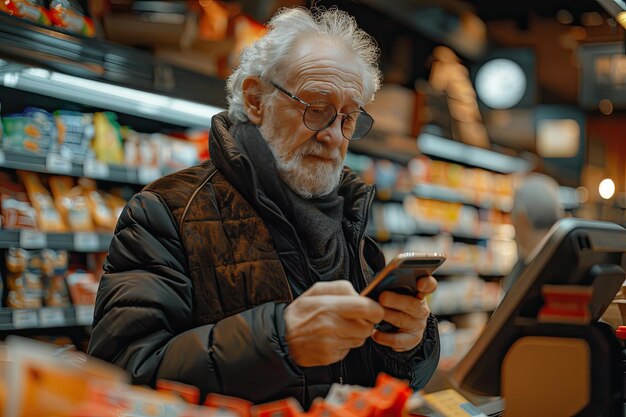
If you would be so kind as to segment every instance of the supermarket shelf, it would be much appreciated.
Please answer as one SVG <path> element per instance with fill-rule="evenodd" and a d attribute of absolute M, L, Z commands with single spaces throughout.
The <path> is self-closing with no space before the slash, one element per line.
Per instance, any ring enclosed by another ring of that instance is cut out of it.
<path fill-rule="evenodd" d="M 376 193 L 376 200 L 382 202 L 392 202 L 403 203 L 406 196 L 411 193 L 403 192 L 387 188 L 377 188 Z"/>
<path fill-rule="evenodd" d="M 386 159 L 403 165 L 407 165 L 411 159 L 420 155 L 415 145 L 415 137 L 392 135 L 374 128 L 363 138 L 359 140 L 350 142 L 350 152 L 355 154 L 366 155 L 378 159 Z"/>
<path fill-rule="evenodd" d="M 111 165 L 102 163 L 96 160 L 86 160 L 82 162 L 76 162 L 62 157 L 58 154 L 50 153 L 46 155 L 29 154 L 12 150 L 0 150 L 0 167 L 25 170 L 37 172 L 91 178 L 123 183 L 144 185 L 164 175 L 160 169 L 152 167 L 128 167 L 120 165 Z"/>
<path fill-rule="evenodd" d="M 81 326 L 91 326 L 93 321 L 94 305 L 86 305 L 84 306 L 78 306 L 61 308 L 53 307 L 44 307 L 37 309 L 22 309 L 0 308 L 0 332 L 9 332 L 19 330 L 59 328 Z"/>
<path fill-rule="evenodd" d="M 368 228 L 367 235 L 377 241 L 382 242 L 392 241 L 403 242 L 412 236 L 419 234 L 417 233 L 406 233 L 390 232 L 384 229 L 378 229 Z"/>
<path fill-rule="evenodd" d="M 512 198 L 495 198 L 487 194 L 468 193 L 448 187 L 425 183 L 416 185 L 413 190 L 413 194 L 418 197 L 422 198 L 459 203 L 484 208 L 495 208 L 502 211 L 509 212 L 512 207 Z"/>
<path fill-rule="evenodd" d="M 419 151 L 426 155 L 468 166 L 480 168 L 504 174 L 517 173 L 524 173 L 532 170 L 532 164 L 528 161 L 524 159 L 507 155 L 491 150 L 473 146 L 441 137 L 431 133 L 423 132 L 417 137 L 417 144 Z"/>
<path fill-rule="evenodd" d="M 80 252 L 107 252 L 112 238 L 112 234 L 106 233 L 48 233 L 32 230 L 0 230 L 0 248 L 5 248 L 18 247 L 26 249 L 41 249 L 45 248 L 58 249 Z"/>
<path fill-rule="evenodd" d="M 375 228 L 369 228 L 367 234 L 379 240 L 405 240 L 411 236 L 420 235 L 436 235 L 446 233 L 459 238 L 473 240 L 485 240 L 491 238 L 491 233 L 477 233 L 458 229 L 454 230 L 447 230 L 434 223 L 420 222 L 417 227 L 413 232 L 403 231 L 404 232 L 394 231 L 389 231 L 385 229 Z"/>
<path fill-rule="evenodd" d="M 0 57 L 7 60 L 0 61 L 0 83 L 6 87 L 42 94 L 61 99 L 183 126 L 207 128 L 210 124 L 211 116 L 225 108 L 224 92 L 225 81 L 174 66 L 153 57 L 147 52 L 97 39 L 80 36 L 0 13 Z"/>

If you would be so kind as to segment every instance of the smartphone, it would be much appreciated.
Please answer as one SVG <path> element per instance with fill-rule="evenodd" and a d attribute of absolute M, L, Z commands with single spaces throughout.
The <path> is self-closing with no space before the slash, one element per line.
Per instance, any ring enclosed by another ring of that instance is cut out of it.
<path fill-rule="evenodd" d="M 417 282 L 419 278 L 431 275 L 440 266 L 446 261 L 446 255 L 442 253 L 421 253 L 409 252 L 400 254 L 391 261 L 379 272 L 375 276 L 366 288 L 361 291 L 360 295 L 370 297 L 376 301 L 383 291 L 393 291 L 401 294 L 408 295 L 417 296 L 418 292 L 417 287 Z M 395 327 L 386 322 L 382 322 L 376 326 L 380 331 L 393 332 L 399 330 Z"/>

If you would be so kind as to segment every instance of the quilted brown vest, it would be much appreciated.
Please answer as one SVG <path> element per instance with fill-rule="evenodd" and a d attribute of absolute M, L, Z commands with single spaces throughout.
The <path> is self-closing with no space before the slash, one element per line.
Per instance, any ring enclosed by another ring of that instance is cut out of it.
<path fill-rule="evenodd" d="M 167 205 L 179 230 L 180 240 L 186 252 L 189 274 L 192 280 L 195 324 L 200 325 L 217 322 L 222 319 L 267 302 L 291 302 L 292 296 L 286 276 L 268 230 L 256 211 L 210 162 L 210 160 L 200 165 L 186 169 L 160 179 L 145 188 L 159 195 Z"/>

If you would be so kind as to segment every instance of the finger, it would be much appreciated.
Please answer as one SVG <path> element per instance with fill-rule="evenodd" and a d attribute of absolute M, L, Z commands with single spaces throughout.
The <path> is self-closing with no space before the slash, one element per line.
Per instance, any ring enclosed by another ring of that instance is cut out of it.
<path fill-rule="evenodd" d="M 436 291 L 437 287 L 437 282 L 435 278 L 431 276 L 423 277 L 417 280 L 417 287 L 419 294 L 420 298 L 423 298 L 432 293 Z"/>
<path fill-rule="evenodd" d="M 359 339 L 363 340 L 369 337 L 374 328 L 376 323 L 361 319 L 346 319 L 338 318 L 328 327 L 332 326 L 332 334 L 337 340 L 344 339 Z"/>
<path fill-rule="evenodd" d="M 362 297 L 357 295 L 358 296 L 331 296 L 325 297 L 324 309 L 325 308 L 335 312 L 342 317 L 346 319 L 362 319 L 375 324 L 381 321 L 384 315 L 384 308 L 378 303 L 366 297 Z"/>
<path fill-rule="evenodd" d="M 371 332 L 366 336 L 368 337 L 360 338 L 362 337 L 356 338 L 343 339 L 338 343 L 340 350 L 346 349 L 350 349 L 357 348 L 363 346 L 363 345 L 367 339 L 371 334 Z"/>
<path fill-rule="evenodd" d="M 334 281 L 317 282 L 306 291 L 301 296 L 326 295 L 358 295 L 353 286 L 349 281 L 345 280 L 338 280 Z"/>
<path fill-rule="evenodd" d="M 378 300 L 383 307 L 403 312 L 415 317 L 419 317 L 419 313 L 426 301 L 415 297 L 414 296 L 398 294 L 390 291 L 385 291 L 380 296 Z"/>
<path fill-rule="evenodd" d="M 427 316 L 423 318 L 417 318 L 403 312 L 389 309 L 385 309 L 385 313 L 384 320 L 402 330 L 413 330 L 422 327 L 426 327 Z"/>
<path fill-rule="evenodd" d="M 402 332 L 398 333 L 388 333 L 374 330 L 371 337 L 377 343 L 381 345 L 387 346 L 398 352 L 406 351 L 412 349 L 419 344 L 423 336 L 423 332 L 407 333 Z"/>
<path fill-rule="evenodd" d="M 328 336 L 319 338 L 319 345 L 318 349 L 325 355 L 330 355 L 334 353 L 361 346 L 367 338 L 367 337 L 371 336 L 371 331 L 366 338 L 358 337 L 349 337 L 345 338 Z"/>

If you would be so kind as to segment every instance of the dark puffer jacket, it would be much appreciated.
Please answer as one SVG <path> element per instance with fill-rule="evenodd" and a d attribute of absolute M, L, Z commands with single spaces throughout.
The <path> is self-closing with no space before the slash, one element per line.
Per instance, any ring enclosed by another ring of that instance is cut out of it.
<path fill-rule="evenodd" d="M 239 154 L 228 132 L 230 124 L 223 114 L 213 119 L 211 151 L 213 160 L 157 180 L 129 201 L 118 222 L 98 293 L 89 353 L 127 369 L 135 383 L 153 386 L 158 378 L 174 380 L 198 386 L 203 395 L 213 392 L 244 398 L 257 403 L 292 396 L 307 407 L 315 396 L 324 396 L 333 382 L 371 386 L 380 371 L 409 380 L 414 389 L 423 387 L 434 371 L 439 357 L 439 342 L 435 319 L 431 316 L 421 344 L 410 352 L 397 353 L 370 340 L 361 348 L 353 349 L 343 361 L 328 367 L 301 368 L 291 360 L 285 338 L 284 308 L 292 299 L 287 271 L 298 271 L 304 256 L 296 236 L 289 234 L 283 219 L 262 219 L 242 195 L 250 196 L 244 170 L 237 169 L 246 158 Z M 339 192 L 345 197 L 344 230 L 352 260 L 351 280 L 357 291 L 365 286 L 371 271 L 380 269 L 385 264 L 380 250 L 364 233 L 373 190 L 345 169 Z"/>

